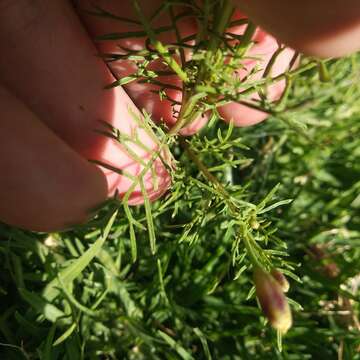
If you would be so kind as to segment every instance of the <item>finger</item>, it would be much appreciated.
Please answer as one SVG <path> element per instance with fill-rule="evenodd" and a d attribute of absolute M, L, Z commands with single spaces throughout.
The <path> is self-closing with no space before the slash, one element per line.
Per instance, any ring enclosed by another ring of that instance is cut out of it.
<path fill-rule="evenodd" d="M 156 78 L 158 83 L 169 85 L 171 86 L 164 89 L 165 97 L 159 98 L 159 91 L 162 86 L 135 81 L 125 85 L 124 87 L 137 106 L 141 109 L 145 109 L 157 121 L 164 120 L 170 128 L 176 121 L 182 98 L 182 84 L 180 77 L 172 75 L 162 75 Z M 85 0 L 77 1 L 79 14 L 93 37 L 111 33 L 122 33 L 142 31 L 143 27 L 139 24 L 130 23 L 100 16 L 90 15 L 83 10 L 99 12 L 99 8 L 113 15 L 134 20 L 139 20 L 135 12 L 131 0 L 127 0 L 120 2 L 99 0 L 95 1 Z M 119 47 L 134 50 L 140 50 L 145 48 L 145 37 L 127 38 L 111 41 L 96 42 L 100 52 L 109 54 L 123 54 L 127 52 Z M 134 74 L 137 70 L 137 66 L 133 61 L 120 60 L 108 64 L 119 79 Z M 192 17 L 185 17 L 177 21 L 177 25 L 181 39 L 196 33 L 196 25 Z M 148 20 L 158 12 L 163 0 L 140 0 L 141 9 Z M 152 27 L 169 27 L 172 22 L 168 11 L 162 11 L 152 23 Z M 204 116 L 197 119 L 180 132 L 184 135 L 189 135 L 199 130 L 206 122 L 207 118 Z M 159 40 L 166 44 L 178 42 L 175 31 L 169 30 L 158 35 Z M 168 67 L 164 65 L 162 60 L 158 60 L 151 63 L 147 70 L 160 71 L 169 71 Z M 183 6 L 173 6 L 174 14 L 180 14 L 187 10 Z M 186 56 L 190 56 L 189 51 Z M 94 3 L 98 8 L 94 7 Z"/>
<path fill-rule="evenodd" d="M 0 144 L 0 166 L 1 170 L 0 183 L 0 219 L 9 224 L 37 231 L 52 231 L 62 229 L 86 220 L 96 206 L 105 200 L 107 192 L 106 180 L 101 171 L 82 158 L 52 132 L 20 101 L 8 92 L 5 88 L 0 86 L 0 117 L 1 121 Z"/>
<path fill-rule="evenodd" d="M 245 68 L 239 70 L 239 76 L 244 79 L 252 70 L 256 66 L 260 68 L 252 78 L 254 80 L 258 80 L 262 75 L 268 62 L 278 47 L 277 41 L 272 37 L 266 34 L 262 31 L 258 30 L 255 37 L 256 44 L 249 53 L 249 57 L 254 56 L 261 61 L 251 60 L 244 61 Z M 265 119 L 268 115 L 264 112 L 255 110 L 249 107 L 235 103 L 231 103 L 219 109 L 219 112 L 226 121 L 232 120 L 238 126 L 246 126 L 255 124 Z M 167 103 L 168 107 L 164 106 L 164 102 L 159 102 L 157 95 L 150 92 L 155 89 L 147 84 L 140 84 L 135 82 L 126 87 L 134 99 L 141 105 L 145 104 L 145 108 L 154 114 L 154 109 L 159 117 L 163 116 L 166 112 L 170 113 L 171 103 Z M 139 31 L 141 27 L 124 23 L 117 21 L 111 21 L 107 18 L 89 16 L 84 18 L 95 35 L 114 32 Z M 135 19 L 136 15 L 132 12 L 131 1 L 126 1 L 127 7 L 116 2 L 96 1 L 97 5 L 105 7 L 108 12 L 130 18 Z M 137 49 L 144 47 L 143 39 L 131 40 L 125 39 L 121 41 L 101 43 L 100 47 L 103 52 L 116 52 L 116 46 L 120 45 Z M 278 58 L 273 67 L 272 75 L 275 76 L 281 73 L 287 69 L 288 63 L 293 55 L 293 51 L 286 49 Z M 120 61 L 110 66 L 117 71 L 120 76 L 127 76 L 136 70 L 136 66 L 130 62 Z M 268 99 L 271 101 L 277 100 L 281 95 L 285 86 L 285 81 L 282 81 L 268 87 Z M 199 130 L 206 118 L 204 118 L 184 130 L 183 133 L 190 134 Z M 145 14 L 149 17 L 155 7 L 155 2 L 144 2 L 142 8 Z M 162 77 L 164 83 L 171 83 L 177 86 L 181 86 L 179 77 L 173 79 Z M 187 23 L 178 25 L 182 29 L 192 29 L 190 33 L 195 31 L 194 25 Z M 245 26 L 239 26 L 230 30 L 236 34 L 241 34 L 245 31 Z M 174 34 L 170 32 L 166 36 L 164 40 L 168 42 L 175 41 Z M 171 90 L 170 96 L 179 100 L 182 93 Z M 159 26 L 169 23 L 169 19 L 163 18 L 161 23 L 155 25 Z M 237 12 L 234 16 L 234 20 L 245 16 Z M 256 100 L 260 98 L 256 94 L 252 99 Z M 84 7 L 90 1 L 83 1 Z M 168 119 L 168 123 L 173 121 Z"/>
<path fill-rule="evenodd" d="M 278 0 L 234 0 L 239 8 L 255 22 L 281 41 L 297 50 L 310 55 L 325 57 L 342 56 L 358 50 L 360 50 L 360 2 L 357 0 L 319 0 L 315 1 L 309 0 L 298 1 Z"/>
<path fill-rule="evenodd" d="M 122 171 L 123 176 L 116 172 L 102 168 L 108 181 L 109 195 L 113 195 L 116 190 L 123 197 L 133 184 L 133 179 L 143 172 L 145 185 L 150 199 L 155 199 L 167 190 L 170 182 L 169 176 L 160 158 L 152 163 L 150 159 L 158 147 L 156 139 L 143 128 L 141 117 L 131 100 L 120 87 L 106 91 L 103 86 L 115 80 L 106 66 L 96 55 L 96 50 L 87 35 L 75 13 L 67 1 L 57 0 L 52 1 L 38 0 L 32 2 L 20 0 L 6 7 L 0 15 L 0 40 L 5 51 L 0 58 L 0 79 L 30 107 L 34 113 L 68 144 L 84 157 L 97 160 Z M 107 138 L 94 130 L 104 130 L 99 121 L 104 121 L 120 130 L 122 136 L 126 135 L 130 138 L 126 144 Z M 138 183 L 128 203 L 141 203 L 143 199 L 140 188 Z M 153 180 L 153 168 L 157 174 L 157 182 Z M 149 171 L 142 171 L 148 167 Z"/>

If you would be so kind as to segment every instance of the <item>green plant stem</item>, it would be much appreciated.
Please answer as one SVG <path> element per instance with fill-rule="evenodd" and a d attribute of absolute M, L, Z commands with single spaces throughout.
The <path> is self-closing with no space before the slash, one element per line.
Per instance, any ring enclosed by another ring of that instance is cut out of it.
<path fill-rule="evenodd" d="M 278 57 L 285 48 L 281 46 L 280 45 L 276 51 L 275 51 L 267 65 L 264 72 L 262 77 L 265 78 L 269 78 L 267 77 L 271 76 L 271 71 Z"/>
<path fill-rule="evenodd" d="M 177 40 L 178 43 L 180 44 L 182 40 L 180 32 L 177 25 L 176 24 L 176 19 L 175 14 L 172 6 L 169 7 L 169 12 L 171 20 L 174 25 L 175 32 Z M 180 47 L 179 51 L 180 55 L 180 58 L 182 67 L 184 67 L 186 62 L 185 52 L 183 47 Z"/>
<path fill-rule="evenodd" d="M 229 194 L 221 183 L 208 169 L 194 152 L 188 145 L 188 144 L 185 140 L 181 138 L 180 140 L 180 144 L 184 149 L 189 158 L 193 161 L 206 179 L 214 185 L 217 190 L 221 193 L 230 209 L 234 214 L 238 213 L 237 207 L 231 201 Z"/>
<path fill-rule="evenodd" d="M 264 265 L 259 261 L 255 251 L 254 251 L 253 247 L 251 243 L 252 241 L 250 237 L 247 233 L 247 230 L 245 229 L 241 229 L 241 233 L 240 235 L 242 240 L 243 240 L 245 248 L 246 248 L 247 254 L 249 257 L 251 262 L 254 267 L 258 267 L 265 270 Z"/>
<path fill-rule="evenodd" d="M 195 94 L 189 98 L 187 98 L 187 94 L 184 94 L 184 99 L 185 99 L 184 103 L 181 107 L 181 108 L 178 120 L 176 122 L 173 127 L 169 130 L 168 134 L 171 136 L 176 135 L 189 121 L 190 123 L 189 119 L 193 120 L 202 113 L 199 111 L 195 111 L 196 107 L 196 106 L 201 99 L 206 97 L 208 95 L 205 93 L 198 93 L 196 94 Z"/>
<path fill-rule="evenodd" d="M 222 35 L 226 29 L 228 25 L 234 8 L 231 1 L 229 0 L 224 0 L 224 2 L 223 6 L 221 10 L 221 14 L 219 19 L 215 26 L 215 33 L 218 35 Z M 210 40 L 209 47 L 210 52 L 209 53 L 210 56 L 217 48 L 219 44 L 219 37 L 217 36 L 213 36 Z"/>
<path fill-rule="evenodd" d="M 137 0 L 133 0 L 133 5 L 136 12 L 144 28 L 150 39 L 151 43 L 159 54 L 170 68 L 175 72 L 184 83 L 188 83 L 189 79 L 186 73 L 182 69 L 178 63 L 169 53 L 166 47 L 157 39 L 156 35 L 151 26 L 151 25 L 144 14 Z"/>
<path fill-rule="evenodd" d="M 197 19 L 199 31 L 197 32 L 196 39 L 196 43 L 199 44 L 206 39 L 208 32 L 208 26 L 210 15 L 210 7 L 209 0 L 204 0 L 203 3 L 203 15 L 202 22 L 201 22 Z"/>
<path fill-rule="evenodd" d="M 170 129 L 169 134 L 172 135 L 177 134 L 179 130 L 196 119 L 201 113 L 201 111 L 195 111 L 196 107 L 201 99 L 206 97 L 208 93 L 197 93 L 196 85 L 191 90 L 183 92 L 183 99 L 179 116 L 174 126 Z M 223 34 L 229 23 L 231 15 L 233 11 L 233 6 L 230 0 L 225 0 L 221 11 L 221 15 L 215 26 L 215 30 L 216 34 Z M 209 61 L 216 51 L 219 44 L 219 39 L 217 35 L 210 38 L 209 46 L 209 50 L 207 53 L 207 61 Z M 203 62 L 200 67 L 198 77 L 195 84 L 201 84 L 208 76 L 206 72 L 206 67 Z"/>
<path fill-rule="evenodd" d="M 239 212 L 235 204 L 231 201 L 231 197 L 219 180 L 212 174 L 199 158 L 188 145 L 188 144 L 185 140 L 181 138 L 180 143 L 183 148 L 190 159 L 196 164 L 198 168 L 206 179 L 215 186 L 215 187 L 224 198 L 225 201 L 230 210 L 233 214 L 235 218 Z M 264 265 L 262 263 L 259 259 L 252 243 L 254 241 L 249 234 L 245 226 L 240 224 L 240 233 L 239 235 L 243 241 L 249 257 L 253 265 L 265 269 Z M 258 251 L 262 252 L 261 247 Z M 258 247 L 258 245 L 254 244 Z"/>

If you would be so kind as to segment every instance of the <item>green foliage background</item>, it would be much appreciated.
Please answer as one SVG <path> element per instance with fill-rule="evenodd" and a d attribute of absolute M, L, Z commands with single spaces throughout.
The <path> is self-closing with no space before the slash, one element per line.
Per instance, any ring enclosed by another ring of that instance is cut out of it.
<path fill-rule="evenodd" d="M 191 147 L 235 197 L 251 204 L 259 204 L 278 183 L 278 190 L 268 201 L 269 206 L 285 199 L 293 199 L 258 216 L 259 228 L 254 230 L 255 238 L 278 266 L 291 272 L 289 296 L 294 316 L 294 325 L 284 338 L 280 353 L 276 334 L 264 321 L 253 294 L 250 262 L 226 211 L 208 186 L 194 163 L 187 158 L 183 149 L 175 145 L 173 150 L 180 164 L 172 195 L 151 205 L 156 241 L 156 255 L 150 251 L 145 211 L 143 207 L 134 208 L 131 213 L 145 229 L 136 228 L 137 256 L 135 263 L 131 254 L 128 219 L 120 207 L 113 224 L 104 230 L 115 205 L 110 205 L 93 224 L 60 234 L 35 234 L 2 225 L 0 229 L 0 299 L 1 305 L 0 328 L 0 349 L 3 359 L 312 359 L 358 359 L 360 346 L 358 312 L 360 257 L 360 104 L 359 59 L 355 56 L 329 63 L 330 83 L 320 83 L 317 70 L 309 70 L 296 80 L 289 98 L 285 121 L 276 117 L 254 127 L 233 130 L 227 142 L 233 145 L 225 148 L 218 137 L 219 128 L 223 137 L 230 130 L 227 124 L 216 122 L 196 136 L 188 140 Z M 212 156 L 202 149 L 212 147 L 222 149 Z M 240 160 L 235 166 L 223 164 L 225 159 Z"/>
<path fill-rule="evenodd" d="M 288 359 L 360 359 L 359 285 L 360 274 L 360 56 L 328 61 L 320 64 L 314 59 L 303 59 L 298 69 L 281 75 L 287 82 L 287 90 L 280 103 L 270 104 L 263 89 L 275 79 L 265 77 L 257 82 L 246 81 L 244 91 L 238 95 L 239 83 L 232 75 L 246 55 L 255 27 L 250 23 L 238 46 L 228 49 L 226 37 L 210 37 L 207 45 L 208 19 L 198 10 L 203 26 L 197 35 L 198 47 L 194 47 L 194 61 L 179 65 L 172 57 L 173 52 L 181 55 L 186 42 L 167 48 L 156 40 L 157 32 L 143 19 L 145 33 L 154 47 L 129 56 L 139 59 L 139 74 L 109 84 L 109 88 L 144 77 L 150 82 L 157 82 L 156 75 L 145 70 L 147 62 L 160 58 L 184 81 L 185 103 L 179 116 L 182 125 L 201 111 L 213 110 L 212 120 L 199 134 L 187 139 L 176 137 L 177 125 L 166 135 L 162 129 L 154 127 L 161 140 L 169 146 L 176 160 L 176 168 L 171 170 L 173 185 L 171 191 L 162 199 L 151 205 L 145 195 L 145 206 L 129 207 L 126 201 L 111 200 L 90 223 L 66 232 L 54 234 L 35 234 L 0 224 L 0 354 L 2 359 Z M 252 277 L 252 266 L 257 263 L 268 270 L 276 266 L 288 277 L 291 286 L 288 295 L 294 318 L 293 327 L 282 339 L 266 322 L 257 304 Z M 266 122 L 247 128 L 234 128 L 218 119 L 215 108 L 220 96 L 223 101 L 240 101 L 273 114 Z M 205 12 L 214 12 L 213 30 L 222 35 L 229 24 L 232 7 L 229 1 L 222 1 L 223 12 L 206 0 Z M 134 141 L 117 133 L 115 129 L 107 128 L 104 133 L 124 143 Z M 243 96 L 257 91 L 262 94 L 261 101 L 255 102 Z M 233 67 L 223 63 L 231 52 Z M 171 10 L 173 2 L 164 2 L 164 11 Z M 117 34 L 103 35 L 102 40 L 112 39 Z M 97 8 L 100 16 L 113 16 Z M 147 132 L 153 125 L 146 116 Z M 111 62 L 115 56 L 107 54 Z M 142 20 L 141 7 L 137 10 Z"/>

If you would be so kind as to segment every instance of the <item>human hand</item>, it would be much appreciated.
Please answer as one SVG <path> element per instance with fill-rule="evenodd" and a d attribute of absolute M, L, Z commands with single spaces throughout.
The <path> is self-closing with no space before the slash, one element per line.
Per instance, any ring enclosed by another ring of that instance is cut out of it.
<path fill-rule="evenodd" d="M 104 91 L 103 86 L 127 75 L 134 71 L 134 64 L 127 61 L 121 61 L 113 64 L 110 71 L 104 62 L 96 56 L 95 47 L 69 1 L 19 1 L 1 0 L 0 5 L 0 39 L 5 50 L 0 58 L 0 105 L 2 121 L 2 130 L 0 134 L 0 164 L 2 171 L 0 182 L 0 219 L 7 223 L 34 230 L 49 231 L 61 229 L 86 220 L 91 209 L 118 191 L 122 197 L 133 184 L 131 177 L 88 163 L 86 159 L 94 159 L 119 169 L 137 178 L 159 146 L 155 139 L 136 122 L 135 118 L 142 118 L 137 108 L 147 110 L 155 121 L 162 119 L 171 127 L 176 121 L 170 102 L 160 100 L 152 85 L 135 82 L 125 85 L 126 93 L 120 86 Z M 83 0 L 78 2 L 80 16 L 87 30 L 92 36 L 117 31 L 138 31 L 138 25 L 114 21 L 84 14 L 80 9 L 90 9 L 92 2 Z M 218 110 L 225 120 L 233 120 L 238 126 L 249 125 L 260 121 L 267 117 L 264 113 L 233 103 Z M 156 188 L 153 183 L 151 170 L 145 172 L 144 183 L 149 198 L 153 200 L 162 195 L 170 186 L 170 178 L 161 160 L 157 158 L 152 164 L 160 182 Z M 100 119 L 119 129 L 123 135 L 137 136 L 145 146 L 141 148 L 132 144 L 131 148 L 136 154 L 136 159 L 120 144 L 94 131 L 100 127 Z M 276 41 L 259 30 L 255 35 L 258 44 L 252 48 L 252 55 L 263 55 L 264 66 L 277 48 Z M 98 5 L 111 12 L 127 18 L 134 18 L 130 0 L 121 3 L 117 1 L 95 1 Z M 180 131 L 184 136 L 199 130 L 207 120 L 205 116 L 197 119 Z M 196 33 L 196 24 L 189 17 L 178 24 L 183 35 Z M 278 61 L 274 75 L 286 70 L 293 51 L 287 50 Z M 141 2 L 146 16 L 150 14 L 163 2 L 159 0 L 145 1 Z M 143 199 L 139 183 L 129 198 L 129 204 L 140 204 Z M 118 41 L 97 44 L 100 52 L 116 52 Z M 144 46 L 144 39 L 137 41 L 125 39 L 119 43 L 128 48 L 138 48 Z M 271 100 L 278 99 L 285 84 L 279 83 L 270 90 Z M 162 76 L 161 79 L 181 88 L 181 80 L 173 76 Z M 182 92 L 174 88 L 167 96 L 180 100 Z M 169 33 L 160 38 L 167 44 L 174 39 L 174 33 Z M 251 62 L 246 64 L 248 72 L 255 65 Z M 152 66 L 158 69 L 162 64 L 156 61 Z M 167 18 L 159 18 L 159 23 L 167 22 Z M 242 27 L 231 31 L 243 32 Z M 170 157 L 165 151 L 165 159 Z"/>
<path fill-rule="evenodd" d="M 243 11 L 255 22 L 278 39 L 288 45 L 305 54 L 322 57 L 339 57 L 360 50 L 360 2 L 357 0 L 334 0 L 330 1 L 326 0 L 295 0 L 291 1 L 285 0 L 234 0 L 234 2 Z"/>

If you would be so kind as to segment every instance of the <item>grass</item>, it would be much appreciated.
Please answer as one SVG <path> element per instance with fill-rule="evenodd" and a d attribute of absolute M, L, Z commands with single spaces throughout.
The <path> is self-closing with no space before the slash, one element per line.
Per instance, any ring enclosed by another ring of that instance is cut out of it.
<path fill-rule="evenodd" d="M 266 122 L 251 128 L 234 128 L 218 120 L 215 114 L 209 124 L 200 134 L 181 141 L 160 131 L 160 142 L 170 147 L 177 163 L 171 193 L 153 204 L 145 200 L 145 206 L 131 207 L 114 200 L 107 205 L 92 222 L 67 232 L 55 234 L 35 234 L 0 224 L 0 354 L 3 359 L 289 359 L 360 359 L 359 287 L 360 279 L 360 108 L 359 55 L 319 65 L 312 59 L 304 59 L 302 71 L 293 76 L 290 92 L 278 108 L 267 109 L 274 114 Z M 257 304 L 251 269 L 258 264 L 266 269 L 277 267 L 289 278 L 290 290 L 287 296 L 293 312 L 294 325 L 282 339 L 268 324 Z M 185 119 L 200 110 L 192 103 L 191 108 Z M 152 126 L 149 118 L 145 123 L 150 132 Z M 204 69 L 208 60 L 201 58 Z M 211 106 L 204 101 L 199 106 Z"/>

